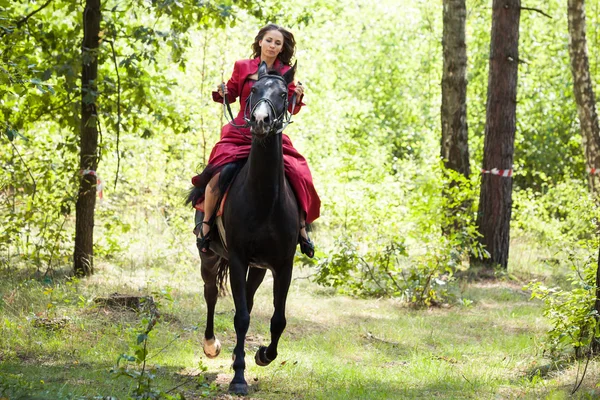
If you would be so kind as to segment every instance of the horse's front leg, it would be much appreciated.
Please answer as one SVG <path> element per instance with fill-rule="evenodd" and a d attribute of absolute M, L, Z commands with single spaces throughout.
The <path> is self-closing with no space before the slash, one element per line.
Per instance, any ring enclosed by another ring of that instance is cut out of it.
<path fill-rule="evenodd" d="M 260 366 L 268 366 L 277 356 L 277 349 L 279 340 L 286 326 L 285 309 L 287 296 L 292 276 L 292 271 L 293 259 L 286 263 L 283 269 L 274 274 L 274 313 L 271 320 L 271 342 L 268 347 L 261 346 L 255 355 L 256 364 Z"/>
<path fill-rule="evenodd" d="M 266 269 L 258 268 L 250 268 L 248 274 L 246 286 L 246 291 L 248 311 L 250 313 L 252 312 L 254 301 L 254 297 L 257 290 L 261 284 L 264 279 L 266 273 Z"/>
<path fill-rule="evenodd" d="M 250 322 L 250 315 L 248 309 L 246 293 L 246 278 L 248 267 L 248 263 L 230 253 L 230 276 L 231 290 L 235 305 L 235 312 L 234 323 L 236 334 L 236 345 L 233 352 L 233 361 L 234 377 L 231 382 L 229 387 L 229 391 L 236 394 L 246 395 L 248 391 L 248 386 L 244 376 L 245 366 L 245 352 L 244 350 L 245 338 Z"/>

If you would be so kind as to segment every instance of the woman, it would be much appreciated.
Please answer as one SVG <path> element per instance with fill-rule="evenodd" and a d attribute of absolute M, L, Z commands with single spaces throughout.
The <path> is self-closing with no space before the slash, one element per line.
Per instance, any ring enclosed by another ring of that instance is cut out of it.
<path fill-rule="evenodd" d="M 218 183 L 220 172 L 226 164 L 247 158 L 250 152 L 251 142 L 250 129 L 241 127 L 244 123 L 244 108 L 252 86 L 257 77 L 258 67 L 263 60 L 268 68 L 283 74 L 290 69 L 290 63 L 295 51 L 295 39 L 291 32 L 275 24 L 269 24 L 259 31 L 252 46 L 253 52 L 252 59 L 240 60 L 235 63 L 231 79 L 227 83 L 223 91 L 221 84 L 213 95 L 213 100 L 222 103 L 226 95 L 229 103 L 233 103 L 240 96 L 240 111 L 233 121 L 222 128 L 221 139 L 212 150 L 208 164 L 204 171 L 192 179 L 194 186 L 204 189 L 204 196 L 196 201 L 195 208 L 205 212 L 200 227 L 196 226 L 200 251 L 207 252 L 210 240 L 208 236 L 210 229 L 209 221 L 214 213 L 220 194 Z M 320 201 L 313 184 L 311 174 L 305 159 L 294 148 L 288 136 L 283 134 L 284 167 L 287 178 L 295 193 L 300 209 L 301 229 L 298 235 L 302 253 L 312 258 L 314 254 L 314 245 L 307 234 L 305 226 L 319 217 Z M 297 114 L 303 105 L 302 100 L 304 89 L 301 84 L 290 83 L 288 87 L 290 103 L 290 112 Z M 297 99 L 295 108 L 291 110 L 291 98 L 294 93 Z"/>

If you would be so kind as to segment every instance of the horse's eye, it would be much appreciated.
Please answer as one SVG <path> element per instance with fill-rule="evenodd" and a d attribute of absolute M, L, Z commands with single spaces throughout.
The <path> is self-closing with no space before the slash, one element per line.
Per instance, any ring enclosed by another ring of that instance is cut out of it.
<path fill-rule="evenodd" d="M 286 98 L 287 94 L 288 93 L 282 93 L 281 96 L 282 98 Z"/>
<path fill-rule="evenodd" d="M 252 87 L 251 89 L 251 93 L 256 93 L 256 88 Z"/>

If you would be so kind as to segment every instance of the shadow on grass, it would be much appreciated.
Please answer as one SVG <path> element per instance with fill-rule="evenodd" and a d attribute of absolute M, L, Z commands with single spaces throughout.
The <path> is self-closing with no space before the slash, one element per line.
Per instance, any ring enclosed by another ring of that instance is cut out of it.
<path fill-rule="evenodd" d="M 138 384 L 136 380 L 128 377 L 119 376 L 111 372 L 114 366 L 106 363 L 90 364 L 57 363 L 50 365 L 29 365 L 17 362 L 4 362 L 0 367 L 0 398 L 7 398 L 11 400 L 28 400 L 91 399 L 106 399 L 111 398 L 124 399 L 133 394 Z M 205 372 L 201 370 L 187 367 L 148 367 L 145 374 L 152 373 L 154 377 L 151 382 L 151 388 L 172 394 L 181 393 L 188 399 L 214 397 L 226 393 L 230 377 L 225 380 L 220 372 Z M 141 371 L 141 366 L 131 364 L 131 370 Z M 216 383 L 211 386 L 212 381 Z"/>

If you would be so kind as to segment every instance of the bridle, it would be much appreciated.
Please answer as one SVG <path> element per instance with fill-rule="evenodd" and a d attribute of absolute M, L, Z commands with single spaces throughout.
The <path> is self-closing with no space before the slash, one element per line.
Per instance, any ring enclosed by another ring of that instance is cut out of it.
<path fill-rule="evenodd" d="M 285 97 L 283 112 L 277 115 L 273 102 L 267 98 L 262 98 L 257 101 L 248 114 L 248 105 L 251 104 L 253 93 L 251 92 L 247 99 L 244 108 L 244 117 L 245 124 L 241 125 L 235 124 L 230 105 L 227 98 L 227 95 L 224 94 L 223 109 L 225 117 L 229 124 L 230 124 L 236 128 L 246 128 L 250 127 L 251 117 L 258 106 L 262 103 L 266 103 L 273 113 L 277 117 L 271 127 L 280 127 L 274 134 L 281 134 L 286 127 L 294 121 L 291 121 L 292 115 L 288 110 L 289 101 L 287 94 Z M 276 75 L 271 75 L 265 74 L 258 78 L 257 82 L 263 79 L 276 79 L 283 82 L 287 89 L 287 83 L 283 77 Z M 292 113 L 295 108 L 296 104 L 296 92 L 292 96 Z M 225 93 L 225 84 L 221 84 L 222 93 Z"/>

